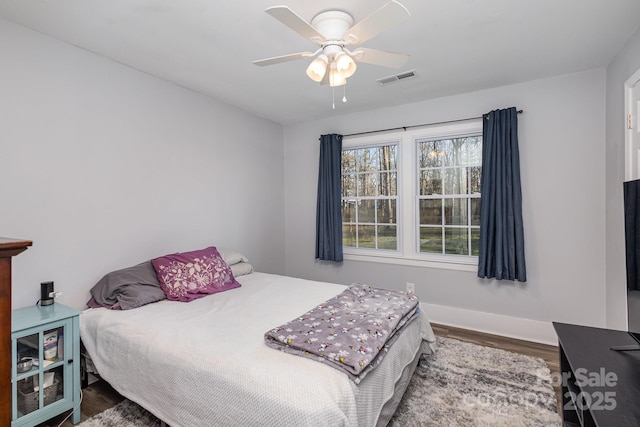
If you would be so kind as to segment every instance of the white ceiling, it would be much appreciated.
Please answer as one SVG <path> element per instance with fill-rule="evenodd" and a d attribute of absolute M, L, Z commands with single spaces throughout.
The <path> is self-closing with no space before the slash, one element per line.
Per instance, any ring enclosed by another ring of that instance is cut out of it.
<path fill-rule="evenodd" d="M 640 0 L 399 0 L 412 14 L 408 22 L 364 43 L 364 47 L 408 53 L 412 58 L 400 71 L 362 63 L 346 85 L 348 103 L 342 104 L 342 88 L 336 88 L 336 109 L 332 111 L 332 89 L 309 80 L 305 73 L 309 59 L 263 67 L 253 65 L 252 60 L 304 51 L 315 51 L 316 46 L 265 13 L 266 7 L 285 4 L 309 22 L 320 10 L 337 9 L 349 12 L 357 23 L 388 0 L 226 0 L 0 0 L 0 17 L 238 107 L 259 116 L 284 124 L 434 98 L 606 66 L 640 25 Z M 414 68 L 418 77 L 380 87 L 376 79 Z"/>

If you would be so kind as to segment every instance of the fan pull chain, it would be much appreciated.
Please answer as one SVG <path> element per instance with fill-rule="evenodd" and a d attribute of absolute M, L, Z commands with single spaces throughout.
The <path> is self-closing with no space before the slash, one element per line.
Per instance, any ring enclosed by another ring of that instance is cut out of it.
<path fill-rule="evenodd" d="M 346 93 L 346 83 L 343 87 L 343 95 L 342 102 L 345 103 L 347 102 Z"/>
<path fill-rule="evenodd" d="M 332 87 L 332 108 L 335 109 L 335 87 Z"/>

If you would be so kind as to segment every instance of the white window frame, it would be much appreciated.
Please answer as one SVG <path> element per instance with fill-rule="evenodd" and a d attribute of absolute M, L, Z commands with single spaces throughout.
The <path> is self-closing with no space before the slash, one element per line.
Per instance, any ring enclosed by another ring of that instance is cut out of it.
<path fill-rule="evenodd" d="M 375 134 L 343 138 L 343 150 L 393 144 L 398 143 L 397 162 L 398 166 L 397 189 L 398 195 L 396 208 L 397 210 L 398 250 L 387 250 L 343 247 L 344 259 L 349 260 L 426 267 L 470 271 L 477 271 L 478 256 L 451 255 L 424 253 L 419 252 L 418 213 L 418 181 L 417 172 L 418 168 L 416 140 L 433 139 L 441 139 L 470 136 L 482 134 L 482 118 L 451 123 L 431 125 L 407 130 L 393 131 Z"/>
<path fill-rule="evenodd" d="M 379 138 L 367 144 L 366 140 L 359 139 L 359 143 L 346 145 L 343 139 L 343 151 L 348 150 L 353 150 L 378 147 L 392 145 L 397 145 L 398 149 L 396 161 L 399 170 L 399 163 L 401 156 L 401 145 L 399 139 L 379 139 Z M 396 224 L 398 248 L 401 248 L 401 241 L 402 234 L 400 230 L 400 222 L 402 217 L 401 208 L 401 180 L 398 169 L 397 173 L 396 186 Z M 376 254 L 383 253 L 390 255 L 398 255 L 400 250 L 366 248 L 343 247 L 343 255 L 348 248 L 351 252 L 368 256 L 376 256 Z"/>

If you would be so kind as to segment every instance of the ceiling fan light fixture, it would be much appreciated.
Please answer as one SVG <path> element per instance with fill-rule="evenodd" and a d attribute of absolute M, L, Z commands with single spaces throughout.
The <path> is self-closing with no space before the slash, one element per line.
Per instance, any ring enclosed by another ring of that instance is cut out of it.
<path fill-rule="evenodd" d="M 346 84 L 346 76 L 338 71 L 336 67 L 335 62 L 332 62 L 329 71 L 329 83 L 330 87 L 333 87 L 342 86 Z"/>
<path fill-rule="evenodd" d="M 325 54 L 321 54 L 311 62 L 306 71 L 309 78 L 316 82 L 321 82 L 325 76 L 328 64 L 328 58 Z"/>
<path fill-rule="evenodd" d="M 351 45 L 358 45 L 403 22 L 411 16 L 408 10 L 397 0 L 387 0 L 387 3 L 355 24 L 352 14 L 341 10 L 326 10 L 315 15 L 310 23 L 285 5 L 269 7 L 264 11 L 295 32 L 320 46 L 316 52 L 301 52 L 253 61 L 255 65 L 263 66 L 318 56 L 307 66 L 306 73 L 310 79 L 323 85 L 329 84 L 332 89 L 341 86 L 345 87 L 347 79 L 355 73 L 357 68 L 356 61 L 393 68 L 400 68 L 408 61 L 409 55 L 364 48 L 359 48 L 353 53 L 345 47 Z M 346 94 L 342 101 L 346 102 Z"/>
<path fill-rule="evenodd" d="M 346 78 L 351 77 L 355 72 L 357 68 L 356 64 L 352 57 L 343 51 L 336 54 L 335 59 L 336 68 L 338 72 Z"/>

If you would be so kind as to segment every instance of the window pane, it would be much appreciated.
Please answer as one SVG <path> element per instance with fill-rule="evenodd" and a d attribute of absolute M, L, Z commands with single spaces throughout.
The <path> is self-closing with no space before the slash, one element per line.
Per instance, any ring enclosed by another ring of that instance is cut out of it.
<path fill-rule="evenodd" d="M 358 155 L 357 166 L 357 170 L 360 172 L 366 172 L 375 171 L 379 170 L 379 163 L 378 148 L 372 147 L 374 148 L 366 148 L 357 150 Z"/>
<path fill-rule="evenodd" d="M 418 141 L 418 149 L 419 167 L 422 168 L 439 167 L 443 165 L 444 148 L 443 144 L 439 141 Z"/>
<path fill-rule="evenodd" d="M 481 137 L 474 136 L 472 137 L 468 137 L 456 139 L 454 144 L 459 144 L 459 155 L 461 160 L 460 163 L 462 165 L 480 165 L 482 153 L 481 152 Z"/>
<path fill-rule="evenodd" d="M 440 145 L 443 153 L 442 155 L 443 157 L 442 162 L 443 166 L 460 166 L 460 159 L 459 144 L 456 143 L 457 140 L 446 139 L 440 141 Z"/>
<path fill-rule="evenodd" d="M 445 213 L 445 224 L 450 225 L 468 225 L 467 206 L 467 198 L 456 198 L 454 199 L 444 199 Z"/>
<path fill-rule="evenodd" d="M 342 169 L 343 173 L 366 172 L 397 170 L 397 144 L 348 150 L 343 150 L 342 155 Z"/>
<path fill-rule="evenodd" d="M 378 226 L 378 249 L 386 249 L 397 250 L 397 227 L 393 226 Z"/>
<path fill-rule="evenodd" d="M 471 228 L 471 255 L 474 256 L 479 256 L 479 247 L 480 233 L 480 229 L 478 228 Z"/>
<path fill-rule="evenodd" d="M 360 200 L 357 202 L 358 208 L 358 214 L 357 223 L 375 223 L 375 200 Z"/>
<path fill-rule="evenodd" d="M 356 174 L 346 174 L 342 173 L 342 197 L 352 197 L 356 196 Z"/>
<path fill-rule="evenodd" d="M 342 200 L 342 223 L 352 223 L 356 222 L 356 202 L 352 200 Z"/>
<path fill-rule="evenodd" d="M 343 239 L 343 246 L 354 247 L 356 246 L 356 227 L 352 225 L 343 225 L 342 227 Z"/>
<path fill-rule="evenodd" d="M 468 233 L 467 228 L 455 228 L 445 227 L 445 254 L 469 255 L 468 246 Z"/>
<path fill-rule="evenodd" d="M 376 196 L 378 187 L 378 173 L 367 173 L 365 174 L 360 174 L 358 181 L 358 196 Z"/>
<path fill-rule="evenodd" d="M 397 196 L 397 172 L 381 172 L 378 177 L 379 183 L 379 187 L 378 191 L 376 195 L 391 196 Z"/>
<path fill-rule="evenodd" d="M 442 199 L 424 199 L 419 201 L 419 209 L 420 225 L 442 225 Z"/>
<path fill-rule="evenodd" d="M 469 160 L 468 164 L 473 165 L 482 165 L 482 136 L 476 136 L 474 137 L 470 137 L 466 138 L 468 149 Z"/>
<path fill-rule="evenodd" d="M 420 252 L 438 253 L 442 253 L 442 229 L 433 227 L 420 227 Z"/>
<path fill-rule="evenodd" d="M 378 155 L 380 162 L 380 171 L 397 170 L 397 160 L 396 156 L 397 150 L 397 145 L 392 145 L 388 146 L 378 147 Z"/>
<path fill-rule="evenodd" d="M 452 195 L 463 194 L 467 194 L 468 190 L 467 185 L 467 172 L 466 168 L 449 168 L 444 171 L 444 178 L 445 194 Z"/>
<path fill-rule="evenodd" d="M 441 169 L 435 169 L 433 170 L 426 170 L 420 172 L 420 195 L 430 195 L 435 194 L 442 195 L 442 174 Z"/>
<path fill-rule="evenodd" d="M 342 155 L 342 170 L 343 174 L 346 173 L 354 173 L 356 170 L 356 150 L 343 150 Z"/>
<path fill-rule="evenodd" d="M 377 222 L 387 224 L 393 224 L 397 223 L 396 210 L 396 200 L 392 199 L 384 199 L 382 200 L 377 200 L 376 204 L 377 206 Z"/>
<path fill-rule="evenodd" d="M 362 226 L 358 225 L 358 247 L 365 248 L 376 248 L 375 239 L 375 226 Z"/>
<path fill-rule="evenodd" d="M 455 155 L 457 156 L 459 165 L 467 165 L 470 163 L 469 154 L 469 138 L 459 138 L 453 140 L 453 146 L 456 151 Z"/>
<path fill-rule="evenodd" d="M 471 204 L 471 225 L 479 226 L 480 224 L 480 204 L 481 202 L 479 198 L 473 198 L 470 200 Z"/>
<path fill-rule="evenodd" d="M 470 167 L 469 170 L 470 190 L 471 194 L 477 193 L 481 193 L 481 167 Z"/>

